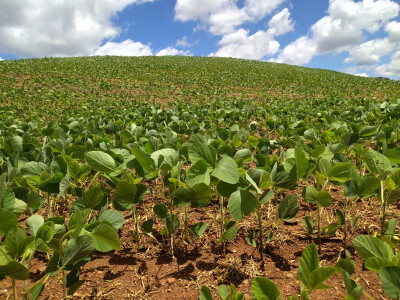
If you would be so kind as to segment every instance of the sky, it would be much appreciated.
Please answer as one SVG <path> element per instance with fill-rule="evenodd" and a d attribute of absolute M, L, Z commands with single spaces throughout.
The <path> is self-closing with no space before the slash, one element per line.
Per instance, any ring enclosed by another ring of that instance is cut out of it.
<path fill-rule="evenodd" d="M 394 0 L 45 0 L 0 0 L 0 60 L 27 58 L 111 55 L 131 56 L 164 55 L 178 55 L 232 57 L 290 64 L 315 68 L 328 69 L 363 76 L 400 79 L 400 0 Z"/>

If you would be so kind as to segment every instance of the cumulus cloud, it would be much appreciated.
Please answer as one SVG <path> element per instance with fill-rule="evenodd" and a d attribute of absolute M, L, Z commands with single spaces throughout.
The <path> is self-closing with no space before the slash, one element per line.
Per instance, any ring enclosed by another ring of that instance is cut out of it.
<path fill-rule="evenodd" d="M 385 31 L 388 32 L 388 36 L 390 41 L 393 42 L 400 42 L 400 22 L 392 21 L 385 26 Z"/>
<path fill-rule="evenodd" d="M 192 56 L 193 54 L 191 51 L 187 50 L 179 50 L 172 47 L 166 47 L 168 48 L 163 49 L 156 53 L 156 56 L 172 56 L 180 55 L 187 56 Z"/>
<path fill-rule="evenodd" d="M 387 64 L 384 64 L 379 66 L 375 69 L 375 73 L 381 76 L 386 77 L 391 77 L 395 78 L 400 79 L 400 50 L 399 50 L 393 54 L 391 58 L 391 62 Z"/>
<path fill-rule="evenodd" d="M 192 45 L 188 40 L 186 36 L 185 35 L 182 39 L 178 39 L 176 43 L 176 46 L 183 47 L 191 47 Z"/>
<path fill-rule="evenodd" d="M 0 61 L 3 61 L 4 59 L 0 57 Z"/>
<path fill-rule="evenodd" d="M 350 49 L 349 52 L 351 56 L 347 58 L 343 61 L 346 63 L 354 62 L 358 66 L 366 65 L 375 63 L 379 63 L 381 57 L 388 54 L 394 50 L 395 44 L 390 42 L 388 38 L 378 39 L 368 41 Z"/>
<path fill-rule="evenodd" d="M 369 77 L 367 73 L 363 72 L 364 73 L 358 73 L 354 74 L 355 76 L 364 77 Z"/>
<path fill-rule="evenodd" d="M 117 36 L 121 30 L 111 22 L 111 17 L 129 5 L 135 3 L 150 2 L 154 0 L 123 0 L 115 1 L 103 0 L 89 1 L 69 0 L 47 1 L 41 4 L 34 0 L 0 1 L 0 52 L 13 53 L 21 57 L 66 56 L 88 55 L 105 40 L 109 40 Z"/>
<path fill-rule="evenodd" d="M 153 55 L 153 51 L 150 47 L 139 42 L 135 42 L 129 39 L 128 39 L 120 43 L 112 42 L 108 42 L 102 46 L 96 49 L 92 55 L 97 55 L 101 56 L 105 55 L 122 56 L 146 56 Z"/>
<path fill-rule="evenodd" d="M 362 64 L 378 61 L 382 55 L 388 54 L 390 51 L 385 53 L 382 46 L 389 41 L 376 41 L 363 43 L 367 34 L 371 34 L 375 33 L 383 27 L 396 39 L 398 30 L 397 27 L 397 22 L 391 24 L 389 21 L 397 16 L 400 9 L 400 5 L 394 1 L 390 0 L 365 0 L 356 2 L 352 0 L 329 0 L 328 14 L 311 26 L 310 31 L 307 36 L 302 36 L 287 45 L 275 60 L 276 62 L 293 63 L 303 65 L 309 63 L 313 56 L 324 53 L 350 51 L 350 56 L 346 61 Z M 373 57 L 368 62 L 365 55 L 373 53 Z M 299 59 L 296 63 L 293 58 L 293 54 Z M 296 53 L 297 48 L 302 53 Z"/>
<path fill-rule="evenodd" d="M 268 31 L 271 35 L 276 36 L 282 35 L 293 30 L 294 28 L 294 23 L 292 19 L 291 18 L 288 8 L 284 8 L 284 9 L 272 17 L 268 23 L 268 27 L 269 27 Z"/>
<path fill-rule="evenodd" d="M 275 40 L 274 40 L 272 35 L 265 31 L 261 30 L 252 35 L 249 35 L 249 31 L 241 28 L 236 31 L 232 33 L 223 36 L 223 37 L 219 43 L 222 47 L 216 52 L 210 54 L 210 56 L 229 57 L 252 59 L 258 59 L 275 54 L 279 49 L 279 43 Z"/>

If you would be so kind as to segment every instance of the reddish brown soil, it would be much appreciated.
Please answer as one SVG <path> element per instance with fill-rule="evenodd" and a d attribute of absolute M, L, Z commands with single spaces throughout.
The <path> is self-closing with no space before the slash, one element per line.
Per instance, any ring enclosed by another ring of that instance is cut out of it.
<path fill-rule="evenodd" d="M 105 253 L 94 252 L 91 260 L 82 269 L 82 278 L 86 280 L 72 298 L 79 299 L 198 299 L 202 285 L 209 286 L 217 300 L 217 286 L 222 283 L 234 283 L 240 291 L 244 291 L 247 299 L 251 298 L 251 280 L 256 276 L 266 276 L 277 285 L 284 300 L 286 296 L 298 294 L 300 290 L 297 275 L 300 254 L 310 242 L 316 242 L 315 237 L 310 238 L 301 224 L 301 218 L 306 215 L 311 215 L 315 219 L 315 209 L 301 198 L 301 189 L 294 191 L 300 198 L 300 210 L 293 223 L 281 224 L 274 230 L 274 238 L 265 248 L 265 271 L 261 266 L 259 251 L 248 245 L 245 240 L 246 233 L 251 229 L 256 228 L 256 217 L 251 215 L 240 222 L 238 236 L 227 244 L 226 254 L 223 255 L 221 244 L 216 242 L 216 235 L 218 231 L 218 223 L 209 218 L 203 210 L 190 210 L 190 222 L 207 221 L 209 226 L 206 232 L 201 239 L 193 239 L 186 255 L 180 235 L 181 231 L 177 233 L 177 253 L 175 258 L 170 256 L 169 240 L 155 234 L 158 242 L 148 236 L 144 237 L 145 248 L 139 252 L 129 230 L 134 226 L 129 213 L 125 214 L 125 224 L 120 230 L 122 250 Z M 355 233 L 349 233 L 349 245 L 358 234 L 371 234 L 379 230 L 379 207 L 377 199 L 356 201 L 350 208 L 350 217 L 361 214 Z M 351 253 L 356 265 L 356 271 L 352 278 L 374 299 L 387 299 L 383 293 L 378 275 L 363 268 L 363 260 L 349 247 Z M 340 258 L 343 248 L 343 233 L 339 230 L 335 236 L 323 238 L 320 256 L 321 265 L 334 265 Z M 327 282 L 332 288 L 328 290 L 316 290 L 311 293 L 311 299 L 344 299 L 346 294 L 341 275 L 338 273 Z M 39 254 L 35 258 L 30 269 L 31 273 L 28 287 L 43 276 L 47 260 L 46 254 Z M 62 291 L 58 276 L 49 279 L 40 299 L 62 299 Z M 334 204 L 323 212 L 323 225 L 335 220 L 334 209 L 342 207 L 343 197 L 341 192 L 332 186 L 331 192 L 334 198 Z M 138 213 L 146 217 L 153 217 L 151 207 L 157 200 L 148 195 Z M 277 202 L 264 206 L 265 222 L 273 218 Z M 11 298 L 11 283 L 4 279 L 0 284 L 0 290 L 8 289 L 9 296 L 6 292 L 0 295 L 0 299 Z M 217 218 L 218 207 L 216 203 L 204 210 Z M 392 205 L 388 212 L 399 216 L 400 206 Z M 155 230 L 161 229 L 161 221 L 156 221 Z M 279 195 L 275 198 L 281 199 L 284 195 Z M 17 285 L 21 291 L 20 281 Z"/>

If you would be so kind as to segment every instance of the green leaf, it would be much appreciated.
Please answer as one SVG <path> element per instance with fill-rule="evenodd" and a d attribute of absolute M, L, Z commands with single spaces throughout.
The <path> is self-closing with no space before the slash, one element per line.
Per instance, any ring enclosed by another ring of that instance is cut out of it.
<path fill-rule="evenodd" d="M 316 198 L 315 200 L 319 205 L 323 207 L 327 207 L 331 205 L 332 201 L 332 197 L 329 192 L 325 191 L 320 191 L 316 194 Z"/>
<path fill-rule="evenodd" d="M 158 203 L 153 206 L 153 210 L 156 216 L 160 219 L 164 219 L 166 216 L 168 212 L 168 208 L 163 204 L 162 203 Z"/>
<path fill-rule="evenodd" d="M 0 208 L 9 210 L 10 211 L 14 210 L 15 196 L 12 190 L 10 189 L 3 189 L 5 190 L 0 190 Z"/>
<path fill-rule="evenodd" d="M 358 195 L 359 195 L 364 198 L 368 198 L 375 194 L 378 190 L 380 186 L 380 182 L 379 178 L 378 178 L 371 174 L 372 175 L 363 176 L 359 184 L 358 191 Z"/>
<path fill-rule="evenodd" d="M 387 176 L 391 174 L 392 170 L 391 162 L 390 161 L 387 157 L 380 153 L 373 150 L 370 150 L 366 152 L 364 156 L 364 160 L 369 170 L 373 173 L 377 175 L 379 179 L 384 180 L 388 177 Z"/>
<path fill-rule="evenodd" d="M 92 209 L 96 210 L 100 210 L 106 203 L 106 199 L 100 187 L 91 187 L 89 190 L 83 191 L 82 202 L 86 207 Z"/>
<path fill-rule="evenodd" d="M 48 179 L 40 183 L 38 186 L 39 189 L 44 192 L 58 194 L 60 190 L 59 189 L 61 180 L 64 178 L 64 174 L 60 172 L 58 172 Z"/>
<path fill-rule="evenodd" d="M 212 194 L 212 190 L 209 186 L 204 183 L 200 183 L 193 186 L 190 192 L 191 192 L 190 196 L 191 206 L 196 208 L 200 208 L 204 206 L 209 204 L 211 201 Z"/>
<path fill-rule="evenodd" d="M 321 157 L 318 161 L 318 167 L 320 172 L 326 177 L 328 177 L 328 175 L 332 167 L 330 161 L 325 158 Z"/>
<path fill-rule="evenodd" d="M 308 245 L 304 251 L 303 250 L 302 255 L 300 258 L 300 265 L 297 273 L 299 278 L 302 282 L 307 288 L 311 288 L 311 273 L 319 267 L 319 262 L 318 253 L 316 245 L 313 243 Z"/>
<path fill-rule="evenodd" d="M 3 274 L 13 279 L 22 280 L 26 280 L 28 279 L 30 274 L 28 270 L 25 266 L 20 263 L 16 261 L 10 261 L 7 265 L 3 266 L 0 266 L 0 274 Z"/>
<path fill-rule="evenodd" d="M 303 216 L 302 223 L 305 228 L 306 228 L 307 232 L 308 235 L 311 236 L 313 234 L 315 226 L 314 227 L 314 223 L 311 217 L 309 216 L 305 216 L 304 218 Z"/>
<path fill-rule="evenodd" d="M 221 159 L 217 164 L 217 165 L 212 173 L 213 176 L 227 183 L 231 184 L 235 184 L 239 182 L 239 177 L 240 177 L 237 164 L 236 163 L 231 157 L 226 156 Z"/>
<path fill-rule="evenodd" d="M 151 157 L 154 161 L 157 166 L 160 167 L 161 165 L 159 164 L 160 156 L 163 156 L 163 162 L 167 163 L 170 166 L 168 167 L 172 167 L 175 166 L 178 162 L 179 158 L 179 154 L 176 150 L 169 148 L 165 148 L 156 151 L 151 154 Z"/>
<path fill-rule="evenodd" d="M 213 297 L 210 289 L 206 286 L 202 286 L 201 291 L 199 298 L 199 300 L 213 300 Z"/>
<path fill-rule="evenodd" d="M 239 221 L 245 216 L 249 215 L 255 208 L 257 204 L 257 200 L 255 196 L 251 193 L 246 190 L 239 190 L 233 193 L 232 193 L 230 197 L 229 196 L 228 207 L 229 211 L 232 216 L 234 220 Z"/>
<path fill-rule="evenodd" d="M 154 222 L 153 219 L 148 219 L 148 220 L 144 222 L 141 226 L 141 230 L 145 233 L 147 234 L 151 234 L 152 232 Z"/>
<path fill-rule="evenodd" d="M 37 300 L 39 298 L 43 291 L 45 287 L 45 284 L 40 282 L 37 283 L 29 289 L 29 293 L 31 294 L 31 300 Z"/>
<path fill-rule="evenodd" d="M 384 293 L 390 297 L 395 299 L 399 299 L 400 297 L 400 267 L 396 266 L 386 266 L 388 267 L 383 267 L 380 271 L 380 276 Z"/>
<path fill-rule="evenodd" d="M 64 245 L 62 253 L 61 262 L 63 268 L 71 264 L 73 264 L 89 256 L 94 250 L 93 246 L 92 237 L 85 235 L 79 236 L 71 239 Z"/>
<path fill-rule="evenodd" d="M 379 273 L 381 268 L 387 266 L 391 266 L 395 265 L 392 261 L 386 258 L 380 257 L 370 257 L 366 259 L 364 264 L 366 268 L 374 272 Z"/>
<path fill-rule="evenodd" d="M 362 258 L 366 259 L 370 257 L 377 257 L 386 258 L 391 260 L 394 255 L 392 250 L 390 246 L 385 242 L 376 237 L 365 235 L 361 235 L 356 237 L 353 241 L 353 245 L 355 249 Z"/>
<path fill-rule="evenodd" d="M 92 239 L 93 245 L 95 249 L 101 252 L 107 252 L 113 250 L 120 250 L 121 248 L 119 237 L 115 229 L 110 225 L 106 223 L 101 223 L 93 229 L 89 234 Z"/>
<path fill-rule="evenodd" d="M 355 168 L 355 166 L 354 165 L 348 162 L 339 162 L 331 168 L 328 174 L 329 180 L 333 181 L 334 182 L 338 182 L 343 183 L 352 178 L 351 174 L 352 170 L 350 170 Z"/>
<path fill-rule="evenodd" d="M 287 220 L 292 218 L 296 216 L 298 212 L 299 208 L 297 199 L 297 195 L 292 194 L 287 196 L 279 203 L 279 205 L 277 209 L 277 218 L 283 220 Z"/>
<path fill-rule="evenodd" d="M 14 228 L 17 226 L 18 222 L 17 216 L 10 211 L 6 209 L 0 208 L 0 235 L 3 235 L 8 233 L 10 229 Z"/>
<path fill-rule="evenodd" d="M 308 202 L 313 204 L 316 203 L 317 196 L 318 192 L 315 188 L 311 186 L 306 186 L 308 187 L 303 188 L 302 193 L 303 198 Z"/>
<path fill-rule="evenodd" d="M 26 245 L 27 241 L 27 237 L 26 233 L 24 229 L 20 227 L 14 227 L 8 231 L 6 238 L 5 237 L 4 245 L 6 249 L 9 254 L 15 257 L 20 257 L 23 255 Z"/>
<path fill-rule="evenodd" d="M 210 167 L 214 168 L 216 164 L 216 150 L 212 146 L 202 143 L 190 143 L 188 147 L 188 152 L 190 161 L 195 165 L 197 161 L 201 159 L 205 160 Z"/>
<path fill-rule="evenodd" d="M 207 185 L 211 184 L 210 183 L 210 175 L 209 175 L 207 162 L 203 159 L 199 159 L 193 166 L 188 169 L 186 176 L 186 181 L 189 187 L 193 187 L 195 185 L 199 183 L 204 183 Z"/>
<path fill-rule="evenodd" d="M 104 152 L 100 151 L 91 151 L 86 153 L 85 154 L 85 159 L 86 161 L 90 166 L 92 168 L 96 171 L 105 173 L 109 173 L 115 171 L 116 167 L 116 165 L 115 161 L 112 157 L 112 156 Z"/>
<path fill-rule="evenodd" d="M 174 190 L 171 196 L 174 203 L 176 205 L 180 207 L 185 207 L 189 206 L 191 199 L 191 193 L 188 189 L 184 188 L 179 188 L 175 190 Z"/>
<path fill-rule="evenodd" d="M 309 162 L 305 155 L 305 154 L 301 148 L 297 147 L 296 146 L 294 150 L 295 156 L 295 161 L 297 172 L 297 178 L 304 178 L 305 180 L 305 177 L 310 166 Z"/>
<path fill-rule="evenodd" d="M 350 275 L 351 275 L 354 273 L 355 269 L 355 264 L 353 260 L 349 259 L 342 259 L 338 261 L 335 266 L 337 269 L 342 270 L 346 272 Z"/>
<path fill-rule="evenodd" d="M 262 277 L 257 277 L 252 280 L 251 286 L 252 288 L 252 293 L 253 299 L 258 300 L 280 300 L 281 298 L 280 292 L 274 283 L 266 278 Z"/>
<path fill-rule="evenodd" d="M 38 175 L 40 176 L 43 172 L 44 171 L 48 172 L 49 170 L 48 166 L 45 164 L 41 162 L 37 162 L 31 161 L 32 162 L 28 162 L 21 167 L 21 173 L 24 178 L 28 177 L 32 175 Z"/>
<path fill-rule="evenodd" d="M 320 267 L 312 271 L 310 277 L 310 288 L 313 289 L 326 289 L 330 287 L 323 282 L 325 281 L 331 277 L 337 272 L 336 268 L 329 266 L 323 266 L 325 267 Z"/>
<path fill-rule="evenodd" d="M 39 208 L 44 202 L 44 198 L 38 193 L 32 190 L 31 189 L 28 193 L 26 202 L 27 202 L 28 207 L 34 209 L 34 210 Z"/>
<path fill-rule="evenodd" d="M 112 210 L 106 210 L 99 216 L 98 220 L 101 221 L 106 221 L 110 223 L 115 230 L 118 230 L 123 225 L 125 221 L 124 216 L 120 213 L 116 211 Z"/>
<path fill-rule="evenodd" d="M 206 230 L 207 228 L 207 223 L 205 222 L 200 222 L 191 226 L 190 228 L 193 234 L 197 237 L 201 237 Z"/>
<path fill-rule="evenodd" d="M 228 287 L 224 284 L 222 284 L 218 286 L 218 293 L 221 299 L 222 300 L 228 300 L 229 298 L 229 292 Z"/>

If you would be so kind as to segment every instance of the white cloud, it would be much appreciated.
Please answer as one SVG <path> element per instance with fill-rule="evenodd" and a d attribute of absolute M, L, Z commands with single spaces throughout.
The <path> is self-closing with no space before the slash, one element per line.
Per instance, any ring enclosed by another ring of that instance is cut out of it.
<path fill-rule="evenodd" d="M 210 14 L 220 10 L 227 5 L 233 1 L 230 0 L 177 0 L 175 6 L 175 19 L 183 22 L 187 21 L 206 20 Z"/>
<path fill-rule="evenodd" d="M 216 52 L 210 54 L 210 56 L 229 57 L 252 59 L 260 59 L 266 56 L 270 56 L 276 53 L 279 49 L 279 43 L 275 40 L 274 40 L 272 35 L 265 31 L 259 30 L 254 34 L 249 36 L 249 31 L 241 28 L 236 31 L 232 33 L 223 36 L 223 37 L 219 43 L 222 47 Z"/>
<path fill-rule="evenodd" d="M 303 36 L 287 45 L 280 54 L 277 59 L 272 59 L 269 61 L 275 61 L 275 62 L 291 64 L 296 65 L 304 65 L 310 62 L 312 58 L 317 52 L 317 46 L 313 40 Z"/>
<path fill-rule="evenodd" d="M 54 0 L 41 3 L 35 0 L 0 1 L 0 52 L 12 53 L 21 57 L 68 56 L 88 55 L 105 40 L 113 39 L 121 30 L 112 23 L 110 18 L 130 4 L 148 2 L 153 0 L 121 0 L 117 1 L 103 0 L 90 1 L 70 0 Z"/>
<path fill-rule="evenodd" d="M 387 30 L 390 41 L 395 42 L 400 42 L 400 22 L 392 21 L 385 26 L 385 30 L 386 32 Z"/>
<path fill-rule="evenodd" d="M 105 55 L 122 56 L 146 56 L 153 55 L 152 49 L 147 45 L 145 45 L 139 42 L 135 42 L 129 39 L 120 43 L 108 42 L 104 45 L 96 49 L 92 55 L 97 55 L 101 56 Z"/>
<path fill-rule="evenodd" d="M 375 69 L 375 73 L 381 76 L 386 77 L 391 77 L 400 79 L 400 50 L 399 50 L 392 55 L 390 63 L 381 65 L 379 66 Z"/>
<path fill-rule="evenodd" d="M 174 55 L 172 56 L 181 55 L 188 56 L 192 56 L 193 54 L 191 51 L 187 50 L 179 50 L 172 47 L 168 47 L 164 49 L 163 49 L 156 53 L 156 56 L 167 56 Z"/>
<path fill-rule="evenodd" d="M 0 61 L 3 61 L 4 59 L 0 57 Z"/>
<path fill-rule="evenodd" d="M 354 62 L 358 66 L 366 65 L 375 63 L 379 63 L 381 57 L 386 55 L 393 51 L 395 46 L 393 42 L 392 44 L 387 37 L 383 39 L 377 39 L 368 41 L 350 49 L 349 52 L 351 56 L 347 58 L 343 61 L 346 63 Z"/>
<path fill-rule="evenodd" d="M 290 12 L 289 12 L 288 8 L 284 8 L 284 9 L 272 17 L 270 21 L 268 23 L 269 28 L 268 31 L 270 34 L 275 36 L 282 35 L 293 30 L 294 28 L 294 23 L 290 16 Z"/>
<path fill-rule="evenodd" d="M 369 77 L 367 73 L 363 72 L 364 73 L 358 73 L 354 74 L 355 76 L 364 77 Z"/>
<path fill-rule="evenodd" d="M 244 8 L 248 14 L 252 17 L 257 20 L 261 20 L 262 19 L 273 12 L 278 6 L 282 4 L 286 0 L 269 0 L 265 1 L 261 0 L 246 0 L 244 7 Z"/>
<path fill-rule="evenodd" d="M 361 64 L 376 62 L 384 55 L 388 54 L 393 48 L 388 52 L 382 49 L 382 45 L 387 42 L 376 41 L 363 43 L 366 38 L 366 35 L 375 33 L 383 27 L 396 38 L 397 36 L 397 22 L 393 24 L 387 22 L 397 16 L 400 9 L 400 5 L 394 1 L 390 0 L 364 0 L 360 1 L 346 0 L 329 0 L 328 15 L 323 17 L 311 26 L 308 36 L 301 36 L 296 40 L 288 44 L 274 61 L 300 65 L 308 64 L 314 56 L 331 52 L 339 53 L 343 51 L 350 51 L 350 56 L 346 61 Z M 372 54 L 368 62 L 366 55 Z"/>
<path fill-rule="evenodd" d="M 213 34 L 220 35 L 233 32 L 236 27 L 242 25 L 243 23 L 251 20 L 251 18 L 244 9 L 240 9 L 235 6 L 228 6 L 223 9 L 210 15 L 208 21 L 210 26 L 209 31 Z"/>
<path fill-rule="evenodd" d="M 176 46 L 185 47 L 191 47 L 192 44 L 189 42 L 186 36 L 185 35 L 182 39 L 178 39 L 176 43 Z"/>

